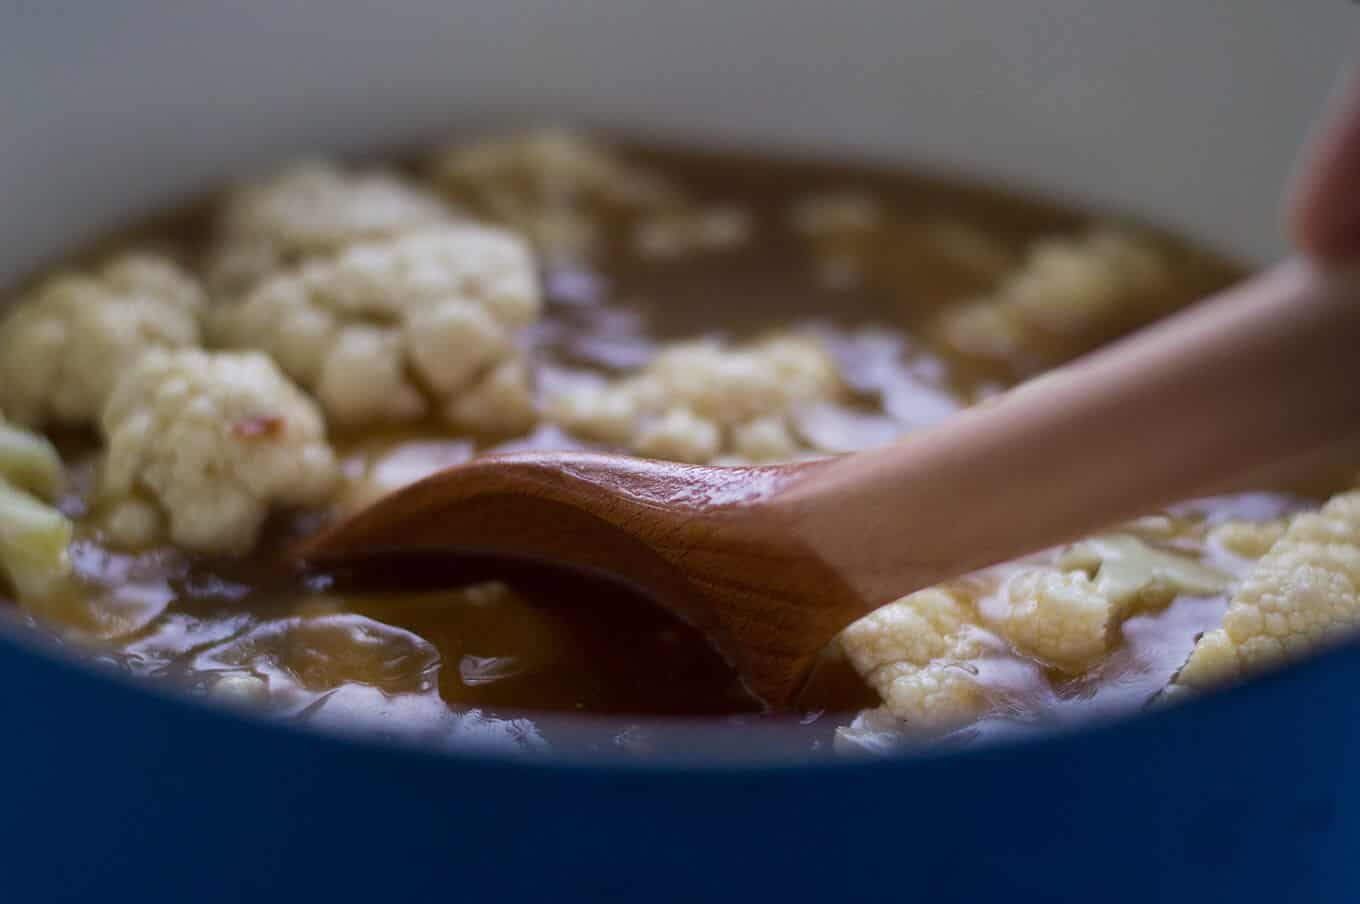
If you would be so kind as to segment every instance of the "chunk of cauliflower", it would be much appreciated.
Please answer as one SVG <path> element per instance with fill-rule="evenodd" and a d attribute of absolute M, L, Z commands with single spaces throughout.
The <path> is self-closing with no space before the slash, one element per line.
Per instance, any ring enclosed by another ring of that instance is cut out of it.
<path fill-rule="evenodd" d="M 63 484 L 62 464 L 55 446 L 45 436 L 8 424 L 0 415 L 0 478 L 21 490 L 50 501 L 56 498 Z"/>
<path fill-rule="evenodd" d="M 640 373 L 614 381 L 573 387 L 548 400 L 547 416 L 563 427 L 588 439 L 620 446 L 639 454 L 694 463 L 705 463 L 734 457 L 746 461 L 769 461 L 793 458 L 809 449 L 795 437 L 793 417 L 801 406 L 837 398 L 845 392 L 836 364 L 817 341 L 793 335 L 779 335 L 745 347 L 730 348 L 708 341 L 681 343 L 665 349 Z"/>
<path fill-rule="evenodd" d="M 118 256 L 91 273 L 61 273 L 35 287 L 0 323 L 0 405 L 17 421 L 31 426 L 53 422 L 79 426 L 95 421 L 118 376 L 148 348 L 179 348 L 199 345 L 204 295 L 197 281 L 169 259 L 151 254 L 132 253 Z"/>
<path fill-rule="evenodd" d="M 1036 568 L 1019 571 L 1006 583 L 1005 592 L 1008 609 L 998 626 L 1008 641 L 1026 653 L 1068 671 L 1081 672 L 1094 665 L 1107 651 L 1115 609 L 1108 597 L 1100 593 L 1089 576 L 1081 572 L 1067 572 L 1051 568 Z"/>
<path fill-rule="evenodd" d="M 567 131 L 546 130 L 453 145 L 438 154 L 432 165 L 432 178 L 449 197 L 481 215 L 514 229 L 547 254 L 583 255 L 595 251 L 610 220 L 678 206 L 680 194 L 657 174 L 626 161 L 608 147 Z"/>
<path fill-rule="evenodd" d="M 216 294 L 229 297 L 243 293 L 262 278 L 311 256 L 331 255 L 356 242 L 387 238 L 449 222 L 452 213 L 437 195 L 386 170 L 377 169 L 348 172 L 331 163 L 319 160 L 300 161 L 265 179 L 243 185 L 226 196 L 216 219 L 215 240 L 206 263 L 209 284 Z"/>
<path fill-rule="evenodd" d="M 1172 686 L 1194 691 L 1239 679 L 1248 674 L 1300 656 L 1343 638 L 1360 625 L 1360 490 L 1334 497 L 1320 512 L 1298 515 L 1250 573 L 1229 604 L 1221 627 L 1202 635 Z"/>
<path fill-rule="evenodd" d="M 39 602 L 49 597 L 71 573 L 71 565 L 68 550 L 73 534 L 73 524 L 54 506 L 44 502 L 0 479 L 0 572 L 21 603 Z"/>
<path fill-rule="evenodd" d="M 163 518 L 172 541 L 191 550 L 210 554 L 239 555 L 251 550 L 269 510 L 275 506 L 318 506 L 329 501 L 339 476 L 335 455 L 326 440 L 324 423 L 314 404 L 281 374 L 271 360 L 259 353 L 210 353 L 197 350 L 157 351 L 146 353 L 119 381 L 100 420 L 108 451 L 100 472 L 99 503 L 113 515 L 106 521 L 115 542 L 141 546 L 164 531 Z"/>
<path fill-rule="evenodd" d="M 1228 586 L 1228 577 L 1181 554 L 1158 549 L 1134 537 L 1117 534 L 1092 538 L 1071 546 L 1054 566 L 1022 569 L 1005 584 L 1006 609 L 997 627 L 1013 645 L 1027 654 L 1069 672 L 1082 672 L 1096 665 L 1107 652 L 1121 623 L 1137 610 L 1165 605 L 1178 595 L 1209 595 L 1223 592 Z"/>
<path fill-rule="evenodd" d="M 947 730 L 967 723 L 989 708 L 989 696 L 971 663 L 987 652 L 987 637 L 970 608 L 956 596 L 939 588 L 916 592 L 873 612 L 846 628 L 840 636 L 840 644 L 853 666 L 881 696 L 887 709 L 898 719 L 932 730 Z"/>
<path fill-rule="evenodd" d="M 1289 522 L 1283 518 L 1264 522 L 1240 520 L 1227 521 L 1215 528 L 1210 538 L 1216 544 L 1231 554 L 1243 559 L 1259 559 L 1267 553 L 1273 545 L 1283 537 Z"/>
<path fill-rule="evenodd" d="M 55 448 L 43 437 L 7 424 L 0 417 L 0 573 L 21 603 L 44 601 L 69 575 L 71 567 L 68 549 L 73 533 L 72 523 L 50 503 L 59 491 L 62 481 L 62 465 Z"/>
<path fill-rule="evenodd" d="M 1014 376 L 1028 375 L 1070 359 L 1111 338 L 1165 314 L 1180 301 L 1171 290 L 1171 263 L 1154 242 L 1119 229 L 1101 228 L 1075 238 L 1042 240 L 1031 249 L 1020 267 L 1005 278 L 994 292 L 944 311 L 934 329 L 946 347 L 964 357 L 999 365 Z"/>
<path fill-rule="evenodd" d="M 1111 534 L 1091 538 L 1072 545 L 1058 561 L 1059 568 L 1081 569 L 1094 574 L 1096 589 L 1116 606 L 1127 611 L 1163 606 L 1179 595 L 1212 595 L 1225 591 L 1229 583 L 1228 576 L 1197 561 L 1189 555 L 1157 548 L 1133 536 L 1122 534 Z"/>
<path fill-rule="evenodd" d="M 353 245 L 334 258 L 316 259 L 262 282 L 239 302 L 218 305 L 209 320 L 210 337 L 216 344 L 233 348 L 255 348 L 269 353 L 287 374 L 314 392 L 331 421 L 346 428 L 419 419 L 433 409 L 459 428 L 512 433 L 532 426 L 534 415 L 527 369 L 514 365 L 518 355 L 513 331 L 535 319 L 541 300 L 533 260 L 522 242 L 500 229 L 469 224 L 457 224 L 380 241 Z"/>

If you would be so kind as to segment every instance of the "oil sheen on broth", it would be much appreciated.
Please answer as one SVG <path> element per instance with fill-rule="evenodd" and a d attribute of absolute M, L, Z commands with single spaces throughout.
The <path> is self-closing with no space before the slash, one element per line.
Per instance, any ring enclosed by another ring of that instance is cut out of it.
<path fill-rule="evenodd" d="M 429 590 L 412 571 L 397 588 L 361 588 L 322 574 L 299 578 L 280 565 L 284 550 L 334 512 L 486 450 L 592 447 L 706 460 L 829 454 L 876 444 L 924 427 L 1228 283 L 1238 275 L 1234 266 L 1149 228 L 1114 223 L 995 189 L 903 172 L 773 157 L 629 146 L 594 149 L 647 178 L 660 200 L 615 196 L 591 182 L 612 178 L 606 167 L 581 176 L 542 148 L 509 168 L 486 163 L 432 170 L 425 155 L 392 167 L 413 185 L 429 180 L 467 211 L 527 232 L 535 243 L 544 313 L 518 333 L 540 411 L 524 429 L 484 432 L 430 419 L 393 426 L 328 424 L 346 481 L 336 503 L 319 511 L 275 513 L 251 554 L 241 558 L 189 554 L 168 544 L 133 552 L 109 548 L 97 530 L 78 526 L 72 559 L 87 591 L 59 603 L 17 609 L 21 617 L 84 646 L 110 667 L 265 706 L 285 718 L 321 721 L 380 719 L 387 729 L 456 734 L 472 723 L 521 747 L 552 746 L 552 730 L 535 724 L 535 712 L 722 717 L 732 723 L 783 718 L 803 745 L 876 749 L 905 733 L 974 737 L 1105 708 L 1141 706 L 1165 686 L 1201 633 L 1218 626 L 1232 585 L 1253 563 L 1214 538 L 1223 524 L 1273 523 L 1311 502 L 1312 486 L 1198 502 L 1125 526 L 1112 546 L 1054 551 L 953 582 L 932 618 L 932 663 L 870 663 L 849 644 L 828 651 L 802 698 L 802 716 L 765 715 L 695 630 L 610 588 L 559 582 L 512 588 L 497 583 Z M 771 334 L 810 336 L 838 370 L 836 393 L 804 397 L 714 437 L 668 412 L 651 412 L 653 427 L 600 440 L 593 409 L 555 417 L 553 400 L 576 394 L 597 403 L 675 344 L 705 337 L 724 349 L 758 350 L 723 367 L 748 366 Z M 1052 661 L 1044 642 L 1008 611 L 1007 582 L 1029 567 L 1116 581 L 1117 561 L 1162 572 L 1125 579 L 1136 602 L 1115 623 L 1107 651 L 1088 661 Z M 112 237 L 70 264 L 83 267 L 125 247 L 155 248 L 201 273 L 217 239 L 218 199 L 209 199 Z M 99 441 L 91 430 L 50 428 L 71 474 L 63 509 L 79 518 L 90 511 Z M 944 687 L 959 677 L 970 686 L 939 719 L 912 710 L 918 700 L 900 684 L 938 666 Z M 479 172 L 508 181 L 500 195 L 474 183 Z M 1158 553 L 1205 569 L 1185 577 L 1176 572 Z"/>

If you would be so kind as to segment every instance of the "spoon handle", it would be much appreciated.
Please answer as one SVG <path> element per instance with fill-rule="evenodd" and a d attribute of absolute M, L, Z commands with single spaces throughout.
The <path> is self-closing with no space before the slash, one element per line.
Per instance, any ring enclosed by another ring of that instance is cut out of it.
<path fill-rule="evenodd" d="M 836 459 L 785 491 L 776 501 L 792 530 L 851 582 L 867 604 L 875 605 L 949 577 L 1035 551 L 1196 495 L 1351 437 L 1360 431 L 1360 272 L 1326 271 L 1304 260 L 1293 259 L 1108 348 L 1023 385 L 935 429 L 888 446 Z"/>

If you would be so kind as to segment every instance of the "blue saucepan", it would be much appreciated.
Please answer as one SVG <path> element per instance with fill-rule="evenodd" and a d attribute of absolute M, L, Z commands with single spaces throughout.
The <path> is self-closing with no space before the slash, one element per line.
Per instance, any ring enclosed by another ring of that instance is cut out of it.
<path fill-rule="evenodd" d="M 600 751 L 524 758 L 490 745 L 450 750 L 291 729 L 129 683 L 7 629 L 0 644 L 0 902 L 461 901 L 827 900 L 1128 902 L 1360 900 L 1360 648 L 1344 649 L 1179 708 L 974 750 L 913 753 L 871 761 L 790 761 L 759 731 L 742 740 L 703 724 L 668 727 L 693 737 L 684 756 L 629 760 Z M 1294 151 L 1349 51 L 1359 10 L 1347 3 L 1019 0 L 1013 3 L 760 0 L 739 4 L 534 0 L 173 4 L 136 0 L 117 4 L 11 4 L 0 12 L 0 282 L 7 283 L 101 229 L 245 167 L 322 146 L 340 150 L 398 144 L 462 121 L 503 117 L 587 120 L 663 136 L 924 162 L 1139 213 L 1237 253 L 1264 260 L 1280 249 L 1275 211 Z"/>

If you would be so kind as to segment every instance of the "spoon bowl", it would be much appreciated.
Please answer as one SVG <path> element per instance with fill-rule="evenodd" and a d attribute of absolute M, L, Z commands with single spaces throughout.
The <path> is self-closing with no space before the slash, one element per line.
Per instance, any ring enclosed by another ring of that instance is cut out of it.
<path fill-rule="evenodd" d="M 772 499 L 818 470 L 823 461 L 759 467 L 708 467 L 590 453 L 562 452 L 490 456 L 452 467 L 391 495 L 302 544 L 297 556 L 315 567 L 342 566 L 372 574 L 407 557 L 436 558 L 457 570 L 437 572 L 447 583 L 564 568 L 625 583 L 706 633 L 760 699 L 778 705 L 793 701 L 827 640 L 870 605 L 797 532 L 771 527 Z"/>

